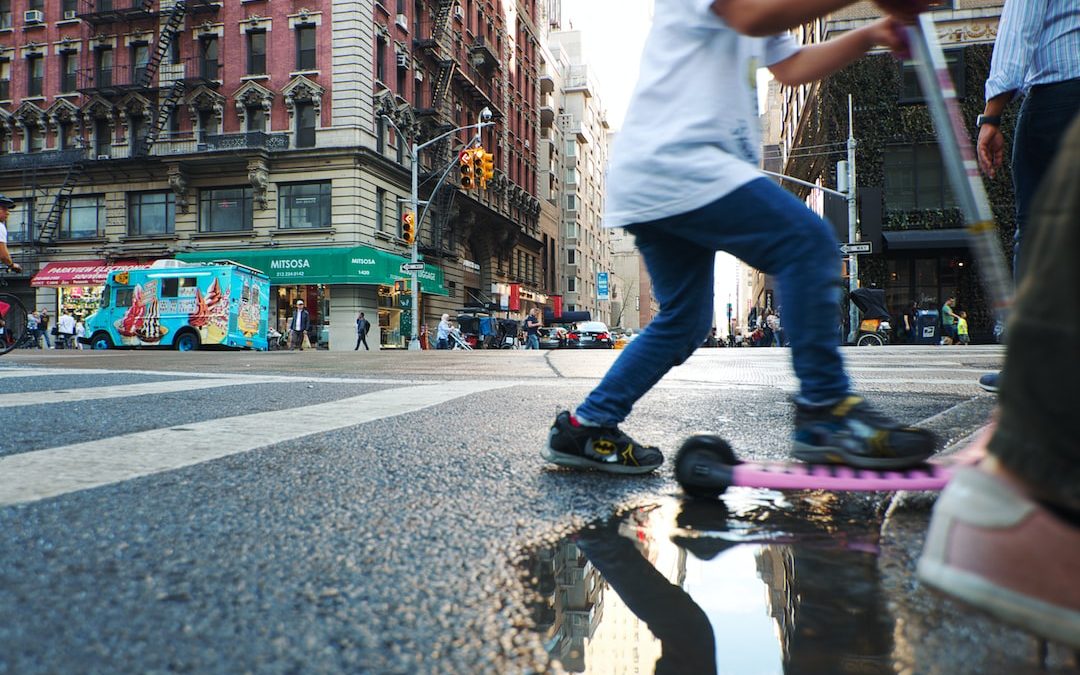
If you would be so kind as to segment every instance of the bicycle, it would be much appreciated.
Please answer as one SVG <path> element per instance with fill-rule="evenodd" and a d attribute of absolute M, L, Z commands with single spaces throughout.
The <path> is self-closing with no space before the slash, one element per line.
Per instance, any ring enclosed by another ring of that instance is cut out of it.
<path fill-rule="evenodd" d="M 29 338 L 28 323 L 29 314 L 21 300 L 14 295 L 0 291 L 0 355 L 6 354 L 17 347 L 24 346 Z M 6 281 L 0 276 L 0 288 L 7 285 Z"/>

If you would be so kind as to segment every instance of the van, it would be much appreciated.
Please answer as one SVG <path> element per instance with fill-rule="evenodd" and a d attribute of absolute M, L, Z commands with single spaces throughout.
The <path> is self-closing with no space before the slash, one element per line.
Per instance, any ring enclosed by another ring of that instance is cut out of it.
<path fill-rule="evenodd" d="M 208 345 L 259 350 L 266 350 L 270 287 L 268 277 L 260 271 L 229 261 L 196 264 L 162 259 L 146 269 L 121 270 L 110 272 L 106 279 L 99 308 L 85 320 L 85 335 L 79 341 L 95 349 L 151 347 L 171 347 L 181 351 L 192 351 Z"/>

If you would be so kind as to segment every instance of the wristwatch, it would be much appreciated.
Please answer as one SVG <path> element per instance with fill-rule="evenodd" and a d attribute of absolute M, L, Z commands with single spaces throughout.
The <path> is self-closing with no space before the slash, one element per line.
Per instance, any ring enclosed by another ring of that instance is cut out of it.
<path fill-rule="evenodd" d="M 976 119 L 976 126 L 980 127 L 984 125 L 1000 126 L 1001 122 L 1001 115 L 991 115 L 979 114 Z"/>

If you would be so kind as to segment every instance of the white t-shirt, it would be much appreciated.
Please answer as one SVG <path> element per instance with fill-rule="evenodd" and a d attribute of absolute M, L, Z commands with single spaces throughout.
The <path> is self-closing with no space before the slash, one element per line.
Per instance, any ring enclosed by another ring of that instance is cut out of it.
<path fill-rule="evenodd" d="M 8 235 L 6 225 L 0 221 L 0 243 L 5 244 L 7 243 Z"/>
<path fill-rule="evenodd" d="M 789 33 L 760 39 L 737 34 L 709 8 L 713 0 L 656 0 L 654 23 L 643 51 L 639 77 L 622 130 L 616 135 L 606 185 L 605 227 L 625 226 L 688 212 L 713 202 L 761 175 L 757 167 L 761 147 L 755 74 L 759 67 L 769 66 L 793 56 L 800 48 Z"/>

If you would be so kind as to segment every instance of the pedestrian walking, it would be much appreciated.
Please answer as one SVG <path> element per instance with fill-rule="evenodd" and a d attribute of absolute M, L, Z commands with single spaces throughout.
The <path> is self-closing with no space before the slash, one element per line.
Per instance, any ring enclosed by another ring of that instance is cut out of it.
<path fill-rule="evenodd" d="M 84 346 L 81 340 L 85 337 L 85 325 L 82 318 L 80 316 L 76 322 L 75 337 L 75 347 L 78 351 L 84 349 Z"/>
<path fill-rule="evenodd" d="M 53 346 L 49 331 L 50 317 L 47 309 L 41 309 L 39 316 L 39 326 L 40 332 L 45 344 L 45 349 L 52 349 Z"/>
<path fill-rule="evenodd" d="M 1028 269 L 1020 282 L 1008 327 L 1009 336 L 996 425 L 974 443 L 989 455 L 978 467 L 957 473 L 937 501 L 917 573 L 925 582 L 1022 628 L 1080 649 L 1080 585 L 1075 582 L 1080 565 L 1080 431 L 1080 388 L 1080 295 L 1080 269 L 1075 259 L 1080 247 L 1080 117 L 1067 132 L 1063 146 L 1031 206 Z"/>
<path fill-rule="evenodd" d="M 964 345 L 970 344 L 970 341 L 966 311 L 960 311 L 957 316 L 957 344 Z"/>
<path fill-rule="evenodd" d="M 985 85 L 985 104 L 983 114 L 978 117 L 979 133 L 977 151 L 980 167 L 992 179 L 1003 163 L 1005 139 L 1000 129 L 1002 114 L 1011 101 L 1022 98 L 1013 138 L 1011 164 L 1014 195 L 1016 230 L 1014 236 L 1014 277 L 1018 287 L 1031 260 L 1023 251 L 1023 239 L 1033 235 L 1028 226 L 1028 215 L 1034 204 L 1034 196 L 1057 151 L 1066 129 L 1080 111 L 1080 2 L 1059 0 L 1005 0 L 992 55 L 990 73 Z M 991 392 L 997 392 L 999 373 L 987 373 L 980 378 L 980 386 Z"/>
<path fill-rule="evenodd" d="M 35 310 L 28 315 L 27 324 L 27 331 L 31 338 L 35 349 L 36 348 L 41 349 L 42 347 L 40 321 L 40 312 Z"/>
<path fill-rule="evenodd" d="M 955 297 L 950 296 L 942 306 L 941 316 L 942 330 L 942 344 L 954 344 L 957 340 L 957 332 L 956 328 L 957 318 L 954 309 L 956 300 Z"/>
<path fill-rule="evenodd" d="M 357 342 L 354 351 L 359 349 L 361 342 L 366 350 L 369 350 L 366 338 L 370 328 L 370 322 L 365 317 L 364 312 L 360 312 L 356 320 L 357 336 Z"/>
<path fill-rule="evenodd" d="M 889 16 L 823 43 L 802 48 L 786 31 L 852 2 L 808 3 L 797 0 L 759 0 L 723 1 L 657 0 L 654 22 L 642 58 L 638 84 L 610 159 L 604 225 L 623 227 L 635 237 L 661 308 L 659 315 L 623 350 L 602 381 L 574 411 L 559 412 L 541 454 L 551 463 L 618 473 L 646 473 L 663 464 L 661 450 L 639 443 L 618 429 L 635 403 L 674 366 L 688 359 L 712 327 L 714 258 L 717 251 L 727 251 L 752 266 L 778 278 L 800 390 L 796 398 L 793 456 L 811 462 L 842 462 L 862 467 L 901 468 L 921 463 L 934 452 L 935 439 L 928 431 L 901 426 L 852 393 L 835 336 L 841 264 L 831 226 L 758 170 L 760 137 L 753 73 L 759 65 L 767 67 L 780 82 L 791 87 L 812 82 L 844 67 L 880 44 L 899 51 L 905 44 L 902 21 Z M 913 11 L 927 7 L 924 1 L 880 0 L 881 6 L 898 5 Z"/>
<path fill-rule="evenodd" d="M 526 340 L 525 349 L 530 349 L 539 350 L 539 328 L 541 327 L 540 312 L 539 308 L 533 308 L 526 317 L 523 323 L 523 329 L 526 335 Z"/>
<path fill-rule="evenodd" d="M 289 326 L 291 341 L 290 350 L 303 350 L 304 346 L 304 340 L 310 327 L 309 311 L 305 309 L 305 304 L 303 300 L 297 300 L 292 318 L 290 320 Z"/>
<path fill-rule="evenodd" d="M 445 350 L 450 348 L 449 341 L 452 328 L 448 314 L 444 312 L 437 327 L 436 346 L 436 350 Z"/>
<path fill-rule="evenodd" d="M 905 341 L 909 344 L 915 344 L 917 341 L 918 309 L 918 301 L 912 301 L 903 315 Z"/>
<path fill-rule="evenodd" d="M 8 238 L 7 222 L 9 218 L 10 212 L 15 206 L 16 202 L 4 195 L 0 194 L 0 262 L 9 268 L 12 272 L 21 273 L 22 269 L 13 259 L 7 246 Z"/>
<path fill-rule="evenodd" d="M 75 318 L 71 315 L 70 310 L 64 309 L 61 314 L 57 322 L 57 334 L 56 349 L 72 349 L 76 328 L 76 323 Z"/>

